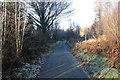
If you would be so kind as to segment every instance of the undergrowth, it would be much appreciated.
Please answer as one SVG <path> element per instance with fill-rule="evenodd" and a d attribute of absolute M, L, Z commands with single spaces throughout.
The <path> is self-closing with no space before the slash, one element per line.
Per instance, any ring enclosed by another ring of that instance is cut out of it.
<path fill-rule="evenodd" d="M 106 36 L 102 36 L 97 39 L 91 39 L 86 41 L 74 43 L 67 42 L 68 47 L 71 49 L 71 52 L 78 62 L 85 70 L 92 78 L 118 78 L 119 72 L 120 70 L 118 62 L 118 57 L 119 53 L 117 43 L 114 39 L 108 40 L 104 37 Z"/>
<path fill-rule="evenodd" d="M 53 50 L 57 44 L 59 44 L 60 41 L 56 41 L 58 42 L 48 43 L 47 42 L 46 46 L 38 48 L 31 48 L 30 50 L 31 52 L 26 56 L 28 57 L 24 56 L 19 57 L 19 60 L 18 58 L 14 61 L 16 61 L 16 67 L 14 63 L 14 67 L 11 68 L 11 70 L 9 70 L 5 73 L 6 75 L 2 77 L 4 78 L 37 78 L 37 74 L 39 74 L 43 65 L 48 57 L 53 51 Z M 19 66 L 18 64 L 19 62 Z"/>

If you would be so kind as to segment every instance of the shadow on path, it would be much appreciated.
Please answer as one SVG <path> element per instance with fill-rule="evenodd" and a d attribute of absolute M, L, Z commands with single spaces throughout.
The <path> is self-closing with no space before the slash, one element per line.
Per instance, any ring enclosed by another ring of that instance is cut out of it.
<path fill-rule="evenodd" d="M 43 67 L 41 73 L 39 75 L 40 78 L 88 78 L 88 76 L 86 74 L 80 67 L 77 63 L 75 59 L 73 58 L 72 54 L 70 54 L 69 50 L 66 45 L 66 43 L 65 45 L 66 41 L 63 41 L 59 43 L 57 47 L 56 47 L 54 51 L 51 55 L 48 60 Z"/>

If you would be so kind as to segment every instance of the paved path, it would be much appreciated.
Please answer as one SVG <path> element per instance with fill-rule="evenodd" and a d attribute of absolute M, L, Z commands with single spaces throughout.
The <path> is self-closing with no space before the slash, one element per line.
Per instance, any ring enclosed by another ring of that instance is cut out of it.
<path fill-rule="evenodd" d="M 80 67 L 77 63 L 75 59 L 73 58 L 72 53 L 71 55 L 66 45 L 65 44 L 66 41 L 63 41 L 59 43 L 55 50 L 51 55 L 48 60 L 43 67 L 42 73 L 40 74 L 40 78 L 88 78 L 88 77 L 85 73 Z"/>

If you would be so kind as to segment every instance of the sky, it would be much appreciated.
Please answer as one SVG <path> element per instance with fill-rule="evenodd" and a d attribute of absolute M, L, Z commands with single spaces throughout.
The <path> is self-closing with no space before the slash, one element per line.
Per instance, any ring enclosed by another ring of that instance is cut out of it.
<path fill-rule="evenodd" d="M 71 0 L 72 2 L 71 7 L 75 9 L 74 11 L 74 15 L 73 13 L 69 18 L 65 18 L 60 21 L 60 25 L 62 29 L 67 30 L 65 29 L 69 28 L 69 23 L 70 19 L 71 21 L 76 23 L 80 25 L 81 29 L 82 28 L 92 25 L 94 21 L 95 17 L 95 4 L 94 4 L 96 0 Z"/>
<path fill-rule="evenodd" d="M 72 6 L 75 10 L 73 15 L 70 17 L 66 19 L 62 19 L 60 22 L 60 24 L 61 28 L 66 30 L 69 26 L 69 19 L 71 19 L 71 21 L 75 22 L 80 25 L 81 28 L 92 25 L 94 21 L 95 17 L 95 13 L 94 9 L 95 7 L 95 3 L 94 5 L 95 0 L 72 0 Z"/>
<path fill-rule="evenodd" d="M 60 25 L 62 29 L 67 30 L 65 29 L 69 28 L 69 22 L 70 20 L 80 25 L 81 28 L 92 25 L 95 18 L 95 11 L 94 13 L 95 3 L 94 5 L 95 0 L 71 0 L 72 2 L 71 7 L 75 9 L 74 14 L 71 14 L 73 15 L 68 18 L 63 19 L 60 21 Z"/>

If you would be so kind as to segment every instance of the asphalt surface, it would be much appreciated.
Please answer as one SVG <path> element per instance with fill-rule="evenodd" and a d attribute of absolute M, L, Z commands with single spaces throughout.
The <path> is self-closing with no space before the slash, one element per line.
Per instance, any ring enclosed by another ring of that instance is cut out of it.
<path fill-rule="evenodd" d="M 88 77 L 87 75 L 77 63 L 77 62 L 73 57 L 71 53 L 70 53 L 68 48 L 67 47 L 65 43 L 67 42 L 65 41 L 63 41 L 59 43 L 52 54 L 50 56 L 47 61 L 43 67 L 42 71 L 39 76 L 41 77 L 39 78 L 88 78 Z"/>

